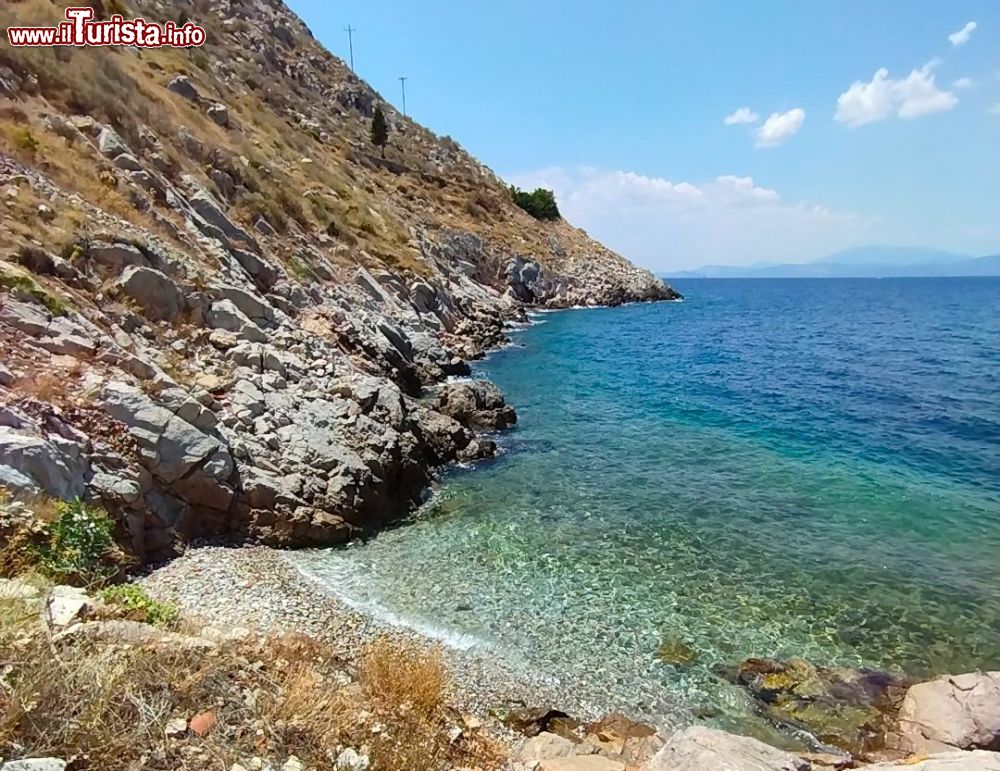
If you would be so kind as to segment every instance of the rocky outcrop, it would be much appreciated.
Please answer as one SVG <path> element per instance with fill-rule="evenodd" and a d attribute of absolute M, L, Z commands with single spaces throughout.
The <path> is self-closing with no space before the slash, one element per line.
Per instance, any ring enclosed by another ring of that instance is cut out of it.
<path fill-rule="evenodd" d="M 517 416 L 494 385 L 481 381 L 439 384 L 471 373 L 467 361 L 506 341 L 505 329 L 532 305 L 563 307 L 673 298 L 673 290 L 564 222 L 539 223 L 514 206 L 503 183 L 451 140 L 441 139 L 401 116 L 314 41 L 302 23 L 279 2 L 222 0 L 198 12 L 212 31 L 198 61 L 180 75 L 145 55 L 126 69 L 109 60 L 122 91 L 92 104 L 66 101 L 86 65 L 72 50 L 54 78 L 39 78 L 29 57 L 1 73 L 27 136 L 47 132 L 75 146 L 73 152 L 40 164 L 32 152 L 0 158 L 0 182 L 7 207 L 0 234 L 20 257 L 2 261 L 0 400 L 14 411 L 0 420 L 0 479 L 15 493 L 79 496 L 103 503 L 142 559 L 166 559 L 196 536 L 232 535 L 283 546 L 328 545 L 401 518 L 419 503 L 438 466 L 491 457 L 497 445 L 482 433 L 509 428 Z M 385 164 L 371 161 L 367 120 L 380 102 L 395 130 Z M 174 19 L 191 9 L 175 0 L 151 0 L 146 13 Z M 50 413 L 16 411 L 26 399 L 49 405 Z M 277 150 L 273 131 L 290 132 Z M 66 186 L 83 172 L 91 184 Z M 261 46 L 281 29 L 279 46 Z M 237 111 L 232 94 L 250 94 Z"/>
<path fill-rule="evenodd" d="M 517 419 L 514 409 L 507 404 L 499 388 L 493 383 L 483 380 L 451 383 L 442 386 L 438 392 L 437 409 L 442 413 L 452 418 L 468 428 L 483 430 L 501 430 L 515 424 Z"/>

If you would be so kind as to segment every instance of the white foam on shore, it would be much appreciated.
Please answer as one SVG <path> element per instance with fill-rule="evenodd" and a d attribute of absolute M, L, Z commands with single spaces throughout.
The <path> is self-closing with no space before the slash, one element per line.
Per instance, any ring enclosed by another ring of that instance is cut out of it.
<path fill-rule="evenodd" d="M 332 595 L 345 605 L 377 621 L 392 627 L 406 629 L 460 651 L 480 650 L 492 647 L 487 641 L 474 635 L 451 630 L 420 620 L 404 616 L 373 600 L 364 600 L 354 597 L 335 586 L 342 586 L 357 577 L 356 572 L 331 566 L 329 572 L 335 571 L 341 574 L 335 577 L 328 575 L 322 576 L 312 572 L 296 561 L 290 561 L 291 566 L 307 581 L 318 586 L 323 591 Z"/>

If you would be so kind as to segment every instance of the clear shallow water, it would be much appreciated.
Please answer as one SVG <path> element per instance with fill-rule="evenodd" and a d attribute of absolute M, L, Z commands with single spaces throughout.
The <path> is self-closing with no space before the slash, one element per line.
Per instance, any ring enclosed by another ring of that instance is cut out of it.
<path fill-rule="evenodd" d="M 518 665 L 553 674 L 587 698 L 672 724 L 709 714 L 717 724 L 758 732 L 742 694 L 710 673 L 713 664 L 757 656 L 803 656 L 819 663 L 861 664 L 919 675 L 1000 666 L 1000 279 L 952 280 L 782 280 L 677 282 L 686 302 L 548 314 L 476 368 L 499 384 L 520 415 L 519 427 L 499 438 L 507 453 L 497 461 L 448 474 L 441 489 L 412 524 L 384 533 L 363 546 L 297 555 L 301 567 L 346 597 L 465 644 L 479 644 Z M 682 667 L 661 662 L 656 650 L 667 640 L 679 640 L 698 651 L 694 663 Z"/>

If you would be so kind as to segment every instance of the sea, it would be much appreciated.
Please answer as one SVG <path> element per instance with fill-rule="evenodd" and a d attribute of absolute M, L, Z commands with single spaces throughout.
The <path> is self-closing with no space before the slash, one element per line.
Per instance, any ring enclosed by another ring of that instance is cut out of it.
<path fill-rule="evenodd" d="M 302 572 L 357 606 L 525 669 L 543 672 L 601 704 L 672 727 L 697 720 L 744 732 L 761 733 L 747 697 L 718 673 L 750 656 L 801 657 L 818 664 L 876 668 L 917 677 L 1000 666 L 1000 279 L 972 279 L 784 279 L 676 281 L 684 301 L 534 314 L 532 324 L 511 331 L 512 343 L 474 364 L 474 376 L 495 380 L 519 414 L 517 427 L 496 437 L 503 451 L 497 460 L 448 472 L 420 511 L 404 524 L 347 548 L 296 554 Z"/>

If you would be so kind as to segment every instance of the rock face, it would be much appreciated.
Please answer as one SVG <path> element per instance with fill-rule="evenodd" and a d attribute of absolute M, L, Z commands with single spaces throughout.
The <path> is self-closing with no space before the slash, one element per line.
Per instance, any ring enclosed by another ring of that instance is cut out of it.
<path fill-rule="evenodd" d="M 811 763 L 751 738 L 739 736 L 706 727 L 693 726 L 674 733 L 647 766 L 647 771 L 756 771 L 811 771 Z"/>
<path fill-rule="evenodd" d="M 890 734 L 887 744 L 907 754 L 941 752 L 956 748 L 968 750 L 980 749 L 1000 752 L 1000 671 L 947 676 L 912 686 L 907 692 L 898 715 L 898 727 Z"/>
<path fill-rule="evenodd" d="M 85 447 L 56 433 L 43 433 L 41 429 L 25 421 L 18 420 L 18 429 L 0 425 L 0 484 L 12 490 L 21 490 L 30 494 L 43 494 L 62 499 L 71 499 L 85 494 L 87 481 L 91 478 L 90 465 L 85 453 Z"/>
<path fill-rule="evenodd" d="M 562 221 L 539 223 L 514 205 L 503 182 L 455 144 L 404 118 L 327 51 L 279 0 L 220 0 L 198 12 L 213 33 L 187 74 L 177 74 L 152 52 L 107 75 L 121 90 L 91 107 L 70 99 L 91 63 L 69 48 L 54 76 L 17 51 L 1 76 L 27 132 L 50 132 L 74 144 L 80 152 L 41 161 L 28 152 L 0 158 L 0 181 L 10 215 L 0 219 L 0 236 L 20 261 L 0 257 L 0 405 L 0 482 L 16 493 L 80 496 L 105 506 L 137 555 L 146 560 L 168 559 L 194 537 L 226 535 L 287 547 L 332 545 L 405 516 L 420 502 L 438 466 L 492 457 L 497 445 L 483 433 L 509 428 L 517 417 L 495 386 L 483 381 L 438 385 L 471 372 L 467 361 L 506 341 L 507 325 L 525 319 L 528 304 L 553 308 L 675 298 L 668 286 Z M 370 117 L 381 102 L 395 131 L 384 162 L 370 147 Z M 161 19 L 189 14 L 186 0 L 150 0 L 145 10 Z M 79 191 L 60 184 L 72 172 L 100 181 Z M 27 13 L 25 4 L 13 3 L 12 22 Z M 111 126 L 107 105 L 117 105 Z"/>

